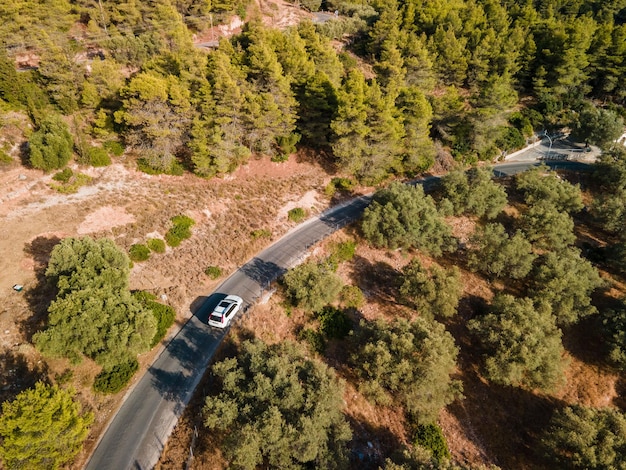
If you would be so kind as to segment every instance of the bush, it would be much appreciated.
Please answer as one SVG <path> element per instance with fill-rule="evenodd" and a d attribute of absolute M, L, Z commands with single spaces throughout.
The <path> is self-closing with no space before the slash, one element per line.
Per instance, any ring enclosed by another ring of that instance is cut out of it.
<path fill-rule="evenodd" d="M 5 152 L 4 150 L 0 149 L 0 165 L 7 164 L 11 163 L 13 160 L 10 155 Z"/>
<path fill-rule="evenodd" d="M 189 217 L 184 215 L 179 215 L 172 218 L 173 227 L 166 233 L 165 238 L 167 244 L 173 247 L 179 246 L 182 241 L 191 237 L 192 234 L 190 229 L 195 223 L 195 221 Z"/>
<path fill-rule="evenodd" d="M 223 271 L 220 267 L 216 266 L 209 266 L 205 269 L 204 273 L 211 279 L 214 280 L 218 278 L 222 275 Z"/>
<path fill-rule="evenodd" d="M 253 240 L 255 240 L 259 238 L 271 238 L 272 234 L 270 230 L 266 229 L 256 229 L 249 233 Z"/>
<path fill-rule="evenodd" d="M 133 359 L 131 361 L 116 365 L 109 369 L 103 369 L 96 377 L 94 381 L 93 388 L 96 392 L 111 394 L 119 392 L 130 380 L 139 367 L 137 360 Z"/>
<path fill-rule="evenodd" d="M 298 223 L 305 219 L 307 215 L 306 211 L 304 209 L 297 207 L 299 208 L 294 208 L 288 211 L 288 220 Z"/>
<path fill-rule="evenodd" d="M 103 143 L 104 150 L 105 149 L 110 153 L 115 156 L 122 156 L 125 150 L 124 146 L 119 142 L 117 141 L 107 141 Z"/>
<path fill-rule="evenodd" d="M 325 262 L 318 263 L 314 262 L 309 262 L 300 265 L 290 270 L 284 275 L 283 279 L 285 286 L 286 296 L 292 305 L 311 312 L 319 311 L 325 306 L 332 302 L 340 291 L 342 286 L 342 281 L 335 273 L 331 271 Z"/>
<path fill-rule="evenodd" d="M 332 197 L 337 191 L 344 193 L 351 193 L 355 186 L 355 181 L 350 178 L 336 177 L 335 176 L 325 188 L 325 193 L 328 197 Z"/>
<path fill-rule="evenodd" d="M 352 328 L 352 322 L 345 312 L 332 306 L 327 306 L 315 314 L 320 323 L 320 330 L 327 338 L 336 338 L 341 339 L 348 335 L 348 334 Z"/>
<path fill-rule="evenodd" d="M 111 160 L 107 152 L 104 148 L 92 146 L 87 149 L 87 160 L 89 164 L 95 167 L 100 167 L 107 166 L 111 164 Z"/>
<path fill-rule="evenodd" d="M 156 296 L 148 292 L 142 291 L 137 291 L 133 293 L 133 297 L 140 302 L 143 306 L 151 311 L 155 318 L 157 326 L 156 332 L 151 343 L 150 347 L 153 347 L 161 341 L 174 322 L 175 318 L 175 310 L 170 306 L 156 302 Z"/>
<path fill-rule="evenodd" d="M 300 331 L 298 335 L 298 340 L 306 342 L 310 346 L 312 350 L 320 354 L 324 354 L 326 347 L 326 342 L 322 333 L 307 328 Z"/>
<path fill-rule="evenodd" d="M 436 424 L 432 423 L 425 425 L 419 425 L 415 437 L 415 444 L 425 448 L 431 451 L 433 456 L 436 460 L 449 459 L 451 456 L 444 436 L 440 427 Z"/>
<path fill-rule="evenodd" d="M 140 262 L 148 260 L 150 256 L 150 249 L 146 245 L 140 244 L 133 244 L 129 250 L 129 255 L 130 259 L 134 262 Z"/>
<path fill-rule="evenodd" d="M 53 180 L 58 181 L 64 183 L 68 183 L 74 174 L 72 170 L 69 168 L 65 168 L 61 171 L 56 173 L 52 178 Z"/>
<path fill-rule="evenodd" d="M 340 293 L 340 298 L 343 305 L 347 308 L 351 308 L 358 309 L 362 307 L 365 302 L 365 298 L 361 289 L 357 286 L 349 285 L 345 285 L 342 289 Z"/>
<path fill-rule="evenodd" d="M 180 176 L 184 174 L 184 169 L 180 163 L 174 162 L 168 170 L 162 170 L 153 168 L 147 160 L 143 158 L 139 158 L 137 161 L 137 167 L 141 172 L 152 175 L 166 174 L 176 176 Z"/>
<path fill-rule="evenodd" d="M 73 139 L 67 126 L 60 116 L 50 115 L 42 120 L 38 130 L 32 134 L 29 140 L 29 157 L 31 165 L 35 168 L 47 171 L 64 167 L 71 158 L 73 146 Z"/>
<path fill-rule="evenodd" d="M 156 238 L 155 239 L 151 239 L 147 240 L 146 244 L 151 251 L 158 253 L 165 253 L 166 249 L 166 245 L 164 240 Z"/>
<path fill-rule="evenodd" d="M 355 255 L 356 247 L 356 242 L 351 240 L 347 241 L 341 242 L 333 246 L 332 255 L 336 260 L 340 262 L 345 261 L 351 261 Z"/>

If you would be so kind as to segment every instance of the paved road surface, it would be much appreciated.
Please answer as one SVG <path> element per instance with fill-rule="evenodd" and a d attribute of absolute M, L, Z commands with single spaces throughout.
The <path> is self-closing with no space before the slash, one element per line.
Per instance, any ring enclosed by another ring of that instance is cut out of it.
<path fill-rule="evenodd" d="M 202 306 L 181 329 L 148 370 L 129 394 L 109 426 L 87 465 L 87 470 L 121 470 L 128 469 L 145 470 L 153 468 L 160 456 L 165 443 L 193 393 L 212 357 L 225 335 L 224 331 L 211 328 L 206 323 L 208 314 L 222 298 L 229 294 L 236 294 L 244 298 L 244 310 L 253 304 L 264 292 L 272 281 L 302 260 L 310 247 L 335 231 L 360 217 L 364 209 L 370 203 L 370 196 L 363 196 L 331 209 L 316 218 L 311 219 L 292 230 L 271 246 L 260 253 L 228 278 L 203 302 Z M 495 171 L 496 175 L 501 176 L 518 173 L 537 163 L 525 161 L 498 165 Z M 551 166 L 578 170 L 589 168 L 588 165 L 572 162 L 548 161 Z"/>

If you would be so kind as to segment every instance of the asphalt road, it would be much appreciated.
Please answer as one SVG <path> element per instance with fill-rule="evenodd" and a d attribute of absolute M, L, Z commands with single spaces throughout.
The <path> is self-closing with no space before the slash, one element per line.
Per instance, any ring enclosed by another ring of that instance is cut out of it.
<path fill-rule="evenodd" d="M 362 196 L 342 205 L 334 207 L 298 226 L 237 270 L 203 301 L 202 306 L 179 331 L 128 395 L 103 436 L 85 469 L 92 470 L 152 469 L 158 461 L 167 440 L 210 362 L 226 332 L 209 327 L 206 323 L 208 315 L 219 301 L 228 294 L 235 294 L 244 298 L 244 312 L 266 292 L 270 283 L 303 259 L 310 247 L 342 227 L 359 218 L 371 200 L 371 196 Z M 498 176 L 513 175 L 539 163 L 535 161 L 522 161 L 498 165 L 493 172 Z M 588 169 L 590 165 L 566 161 L 545 161 L 549 166 L 577 171 Z M 427 182 L 435 180 L 432 176 Z"/>

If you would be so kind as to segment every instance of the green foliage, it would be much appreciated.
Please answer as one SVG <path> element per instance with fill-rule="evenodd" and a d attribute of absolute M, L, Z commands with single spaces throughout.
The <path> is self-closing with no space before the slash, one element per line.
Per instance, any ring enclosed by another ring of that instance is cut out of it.
<path fill-rule="evenodd" d="M 352 328 L 352 322 L 343 310 L 331 306 L 327 306 L 315 313 L 315 316 L 318 320 L 320 324 L 320 332 L 329 338 L 336 338 L 341 339 L 348 335 L 348 334 Z"/>
<path fill-rule="evenodd" d="M 351 193 L 354 188 L 356 183 L 352 179 L 348 178 L 340 177 L 333 177 L 330 182 L 325 188 L 325 194 L 329 197 L 334 196 L 337 191 L 344 193 Z"/>
<path fill-rule="evenodd" d="M 511 295 L 499 294 L 494 299 L 492 305 L 492 313 L 471 320 L 467 325 L 487 350 L 484 369 L 487 377 L 497 383 L 547 391 L 553 390 L 564 381 L 565 362 L 562 356 L 564 351 L 561 341 L 561 331 L 556 325 L 555 318 L 547 304 L 534 305 L 530 298 L 515 298 Z"/>
<path fill-rule="evenodd" d="M 9 154 L 4 150 L 0 148 L 0 166 L 9 164 L 13 162 L 13 160 Z"/>
<path fill-rule="evenodd" d="M 593 210 L 594 213 L 601 223 L 604 229 L 619 236 L 622 241 L 626 241 L 626 233 L 623 229 L 626 224 L 626 150 L 617 146 L 610 151 L 603 153 L 596 165 L 594 176 L 600 185 L 600 190 L 598 196 L 594 199 Z"/>
<path fill-rule="evenodd" d="M 351 261 L 354 257 L 356 250 L 357 243 L 353 240 L 347 240 L 342 242 L 337 243 L 332 246 L 332 252 L 331 257 L 335 258 L 339 262 L 347 262 Z"/>
<path fill-rule="evenodd" d="M 122 390 L 128 383 L 139 367 L 137 360 L 133 358 L 133 360 L 119 364 L 117 364 L 108 369 L 103 369 L 95 378 L 93 388 L 96 392 L 107 394 L 113 394 Z"/>
<path fill-rule="evenodd" d="M 396 320 L 389 324 L 380 320 L 368 323 L 361 322 L 353 337 L 355 352 L 351 357 L 351 361 L 361 379 L 360 388 L 374 402 L 387 405 L 395 399 L 421 424 L 433 423 L 441 408 L 450 403 L 460 395 L 461 383 L 450 378 L 455 369 L 458 350 L 451 335 L 447 332 L 442 324 L 419 317 L 412 323 L 403 320 Z"/>
<path fill-rule="evenodd" d="M 101 147 L 91 146 L 87 150 L 86 155 L 86 159 L 89 164 L 95 167 L 100 167 L 107 166 L 111 164 L 111 160 L 106 149 Z"/>
<path fill-rule="evenodd" d="M 427 449 L 432 453 L 432 457 L 438 461 L 445 459 L 450 459 L 451 456 L 443 433 L 440 427 L 434 423 L 423 425 L 419 425 L 415 437 L 415 445 L 421 446 Z"/>
<path fill-rule="evenodd" d="M 297 207 L 288 211 L 288 220 L 298 223 L 302 221 L 306 218 L 307 214 L 307 213 L 303 208 Z"/>
<path fill-rule="evenodd" d="M 166 244 L 164 240 L 157 238 L 153 238 L 155 239 L 148 239 L 146 243 L 147 247 L 153 252 L 161 254 L 166 252 Z"/>
<path fill-rule="evenodd" d="M 254 241 L 255 240 L 259 238 L 271 238 L 272 234 L 270 230 L 266 229 L 254 229 L 250 234 L 250 235 Z"/>
<path fill-rule="evenodd" d="M 389 187 L 378 191 L 374 196 L 372 204 L 365 209 L 361 228 L 366 239 L 375 246 L 394 249 L 399 248 L 416 248 L 439 257 L 443 251 L 452 251 L 455 247 L 455 243 L 452 237 L 450 227 L 446 225 L 438 211 L 432 198 L 424 194 L 422 186 L 411 186 L 393 182 Z"/>
<path fill-rule="evenodd" d="M 173 223 L 173 227 L 169 229 L 165 235 L 165 239 L 168 245 L 172 247 L 176 247 L 180 245 L 182 241 L 191 237 L 192 236 L 191 227 L 196 223 L 193 219 L 184 215 L 180 215 L 172 217 L 171 222 Z"/>
<path fill-rule="evenodd" d="M 61 184 L 50 184 L 50 187 L 58 192 L 65 194 L 69 194 L 76 193 L 79 189 L 81 187 L 88 184 L 92 181 L 92 178 L 85 174 L 79 173 L 74 173 L 71 169 L 67 168 L 53 176 L 53 180 L 61 181 Z"/>
<path fill-rule="evenodd" d="M 531 271 L 536 256 L 532 251 L 532 246 L 520 231 L 510 238 L 501 224 L 491 223 L 477 229 L 471 239 L 471 243 L 475 248 L 468 254 L 468 261 L 471 268 L 482 272 L 489 276 L 500 278 L 522 279 Z"/>
<path fill-rule="evenodd" d="M 579 211 L 584 207 L 579 185 L 574 185 L 560 178 L 556 173 L 551 171 L 544 165 L 526 171 L 516 176 L 516 187 L 523 192 L 526 204 L 533 205 L 539 202 L 548 203 L 552 205 L 560 212 L 566 212 L 570 213 Z"/>
<path fill-rule="evenodd" d="M 404 301 L 413 307 L 422 315 L 450 317 L 455 314 L 462 291 L 460 271 L 456 268 L 449 270 L 433 265 L 429 269 L 425 269 L 416 257 L 402 270 L 402 283 L 400 287 L 400 293 Z"/>
<path fill-rule="evenodd" d="M 209 266 L 205 269 L 204 273 L 211 279 L 214 280 L 222 276 L 223 272 L 222 268 L 218 266 Z"/>
<path fill-rule="evenodd" d="M 329 267 L 327 263 L 321 262 L 306 262 L 288 271 L 283 278 L 287 297 L 294 306 L 302 308 L 307 311 L 313 312 L 321 310 L 325 306 L 329 304 L 336 298 L 342 287 L 342 281 Z"/>
<path fill-rule="evenodd" d="M 576 236 L 574 232 L 574 222 L 567 212 L 560 211 L 548 201 L 538 201 L 522 214 L 520 221 L 520 226 L 526 237 L 530 241 L 538 248 L 546 250 L 561 250 L 572 244 L 576 241 Z"/>
<path fill-rule="evenodd" d="M 332 370 L 323 364 L 309 359 L 292 343 L 288 342 L 270 345 L 257 341 L 245 341 L 236 356 L 215 364 L 212 369 L 219 382 L 221 390 L 206 398 L 203 410 L 204 424 L 219 437 L 220 446 L 232 467 L 252 470 L 263 464 L 276 468 L 299 468 L 310 467 L 332 469 L 346 468 L 348 462 L 346 445 L 352 434 L 343 414 L 343 385 Z"/>
<path fill-rule="evenodd" d="M 467 213 L 490 219 L 495 218 L 502 210 L 507 202 L 507 195 L 505 190 L 501 185 L 494 182 L 492 168 L 475 168 L 467 172 L 460 169 L 453 171 L 442 177 L 441 182 L 445 197 L 451 201 L 456 215 Z"/>
<path fill-rule="evenodd" d="M 343 306 L 347 308 L 359 309 L 363 306 L 365 302 L 365 298 L 363 293 L 361 289 L 357 286 L 351 285 L 346 285 L 342 287 L 340 294 L 340 299 Z"/>
<path fill-rule="evenodd" d="M 40 123 L 38 128 L 31 136 L 29 140 L 29 159 L 30 163 L 33 167 L 47 171 L 64 167 L 71 158 L 73 146 L 73 140 L 68 128 L 64 121 L 58 115 L 48 114 Z"/>
<path fill-rule="evenodd" d="M 145 291 L 135 291 L 133 294 L 133 298 L 140 302 L 142 306 L 150 310 L 154 315 L 156 322 L 156 331 L 151 343 L 150 347 L 156 346 L 165 336 L 175 320 L 176 314 L 175 310 L 170 306 L 156 302 L 156 296 Z"/>
<path fill-rule="evenodd" d="M 103 143 L 103 148 L 107 150 L 108 152 L 117 157 L 118 157 L 124 154 L 125 148 L 120 142 L 112 140 L 108 140 Z"/>
<path fill-rule="evenodd" d="M 140 262 L 148 260 L 150 257 L 150 248 L 143 244 L 132 244 L 129 250 L 129 258 L 134 262 Z"/>
<path fill-rule="evenodd" d="M 626 371 L 626 299 L 621 299 L 621 304 L 619 308 L 615 309 L 610 309 L 602 312 L 604 336 L 607 346 L 609 360 L 615 365 L 621 369 Z"/>
<path fill-rule="evenodd" d="M 156 168 L 152 165 L 148 159 L 144 158 L 140 158 L 136 161 L 138 170 L 150 175 L 168 174 L 169 175 L 180 176 L 185 172 L 181 164 L 177 162 L 172 160 L 169 166 L 159 166 Z"/>
<path fill-rule="evenodd" d="M 154 316 L 130 295 L 128 290 L 129 258 L 110 240 L 104 239 L 96 240 L 85 238 L 66 238 L 53 249 L 46 273 L 47 277 L 56 284 L 58 295 L 50 305 L 47 328 L 35 334 L 34 341 L 40 352 L 52 357 L 66 357 L 77 364 L 84 355 L 90 357 L 105 368 L 128 361 L 135 355 L 148 349 L 156 329 Z"/>
<path fill-rule="evenodd" d="M 82 413 L 79 402 L 74 400 L 73 393 L 60 389 L 57 385 L 52 386 L 39 382 L 33 387 L 22 392 L 12 401 L 3 403 L 0 418 L 0 458 L 6 468 L 31 470 L 56 469 L 71 462 L 81 449 L 82 443 L 88 434 L 89 428 L 94 419 L 93 413 Z"/>
<path fill-rule="evenodd" d="M 74 173 L 71 169 L 72 168 L 64 168 L 63 170 L 53 175 L 52 179 L 63 183 L 68 183 L 72 177 L 73 177 Z"/>
<path fill-rule="evenodd" d="M 541 302 L 547 302 L 552 308 L 552 313 L 556 316 L 557 324 L 564 326 L 573 324 L 584 318 L 597 312 L 596 308 L 591 304 L 591 294 L 604 283 L 595 267 L 587 260 L 581 257 L 579 249 L 570 248 L 559 252 L 549 252 L 541 258 L 539 265 L 532 277 L 531 296 Z"/>
<path fill-rule="evenodd" d="M 624 122 L 623 118 L 613 111 L 601 108 L 596 108 L 592 103 L 587 103 L 579 115 L 575 125 L 572 131 L 572 137 L 584 142 L 593 144 L 604 148 L 608 147 L 624 133 Z"/>
<path fill-rule="evenodd" d="M 312 350 L 319 354 L 323 354 L 326 348 L 326 341 L 323 334 L 321 332 L 308 328 L 306 328 L 301 330 L 298 334 L 298 340 L 307 343 Z"/>
<path fill-rule="evenodd" d="M 552 417 L 548 428 L 544 431 L 542 442 L 545 453 L 553 462 L 561 468 L 600 470 L 601 469 L 622 469 L 626 464 L 626 416 L 619 411 L 612 408 L 596 408 L 574 405 L 556 411 Z"/>

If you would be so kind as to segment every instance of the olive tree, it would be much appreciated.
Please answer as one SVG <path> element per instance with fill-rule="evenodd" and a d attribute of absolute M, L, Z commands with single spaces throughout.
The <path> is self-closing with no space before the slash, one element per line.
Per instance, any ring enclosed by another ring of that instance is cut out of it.
<path fill-rule="evenodd" d="M 510 295 L 501 294 L 495 297 L 491 307 L 492 313 L 471 320 L 467 325 L 486 350 L 484 370 L 487 377 L 494 382 L 506 385 L 510 385 L 533 389 L 552 390 L 564 380 L 563 374 L 565 365 L 563 357 L 564 350 L 561 340 L 561 331 L 557 326 L 548 306 L 544 304 L 535 306 L 529 298 L 515 298 Z"/>
<path fill-rule="evenodd" d="M 460 271 L 456 267 L 450 270 L 434 265 L 427 269 L 415 258 L 403 269 L 401 281 L 400 292 L 403 300 L 421 313 L 433 316 L 439 315 L 445 317 L 452 317 L 456 312 L 462 290 Z"/>
<path fill-rule="evenodd" d="M 311 312 L 319 310 L 333 301 L 342 289 L 342 281 L 332 269 L 330 263 L 324 262 L 307 262 L 293 268 L 286 273 L 283 278 L 286 294 L 294 306 L 299 307 Z"/>
<path fill-rule="evenodd" d="M 346 445 L 351 437 L 350 429 L 342 412 L 344 405 L 343 394 L 344 386 L 333 370 L 322 363 L 309 359 L 295 344 L 287 342 L 269 345 L 257 340 L 243 342 L 236 356 L 216 363 L 211 370 L 218 382 L 218 390 L 206 397 L 203 412 L 204 425 L 214 431 L 226 456 L 233 468 L 252 469 L 260 468 L 322 468 L 333 469 L 346 468 L 348 455 Z"/>
<path fill-rule="evenodd" d="M 507 195 L 503 186 L 493 181 L 493 173 L 491 168 L 475 168 L 466 172 L 460 169 L 451 172 L 441 178 L 441 182 L 444 193 L 444 197 L 451 201 L 456 215 L 467 213 L 489 219 L 495 218 L 502 210 L 507 202 Z"/>
<path fill-rule="evenodd" d="M 411 186 L 398 183 L 393 183 L 388 187 L 377 192 L 374 196 L 372 204 L 365 210 L 361 228 L 366 239 L 375 246 L 394 249 L 399 248 L 416 248 L 437 256 L 441 255 L 443 251 L 451 251 L 456 245 L 451 234 L 451 228 L 447 225 L 438 211 L 433 198 L 425 194 L 422 186 Z"/>
<path fill-rule="evenodd" d="M 573 405 L 556 411 L 542 437 L 543 448 L 547 456 L 561 468 L 583 469 L 588 470 L 621 469 L 626 468 L 626 416 L 619 411 L 611 408 L 596 408 L 577 405 Z"/>
<path fill-rule="evenodd" d="M 422 424 L 433 422 L 441 408 L 450 403 L 460 395 L 461 383 L 450 378 L 455 369 L 458 350 L 451 335 L 447 332 L 442 324 L 419 317 L 412 322 L 400 319 L 388 324 L 381 320 L 368 323 L 362 322 L 353 337 L 355 351 L 351 357 L 351 362 L 361 380 L 360 388 L 367 397 L 379 404 L 391 404 L 395 399 L 406 408 L 407 412 Z"/>

